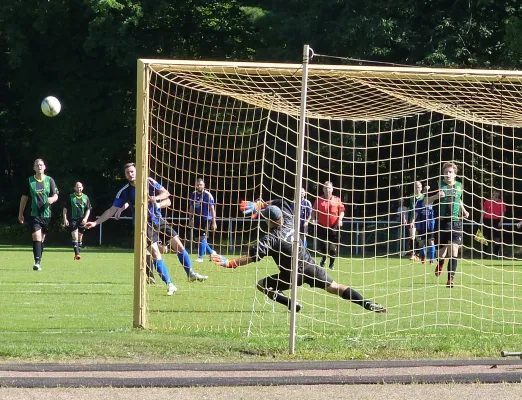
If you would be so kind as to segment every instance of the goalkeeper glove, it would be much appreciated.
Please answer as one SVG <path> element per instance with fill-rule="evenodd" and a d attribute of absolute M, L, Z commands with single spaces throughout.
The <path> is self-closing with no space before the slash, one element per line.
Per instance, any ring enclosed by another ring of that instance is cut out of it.
<path fill-rule="evenodd" d="M 250 201 L 242 200 L 240 203 L 240 209 L 243 213 L 245 216 L 252 215 L 252 219 L 253 219 L 257 218 L 257 214 L 261 209 L 265 208 L 264 201 L 260 200 L 254 202 Z"/>
<path fill-rule="evenodd" d="M 216 265 L 221 266 L 225 268 L 237 268 L 238 264 L 236 260 L 228 260 L 224 257 L 218 254 L 212 254 L 211 257 L 211 261 Z"/>

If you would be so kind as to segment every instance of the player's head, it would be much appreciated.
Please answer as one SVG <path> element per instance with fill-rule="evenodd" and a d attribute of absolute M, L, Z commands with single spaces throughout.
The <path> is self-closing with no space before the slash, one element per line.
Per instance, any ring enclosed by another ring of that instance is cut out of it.
<path fill-rule="evenodd" d="M 46 166 L 44 160 L 40 158 L 39 158 L 35 160 L 33 164 L 33 168 L 36 174 L 42 174 L 45 172 Z"/>
<path fill-rule="evenodd" d="M 301 194 L 300 192 L 301 196 L 301 199 L 304 199 L 306 196 L 306 190 L 303 188 L 301 188 Z"/>
<path fill-rule="evenodd" d="M 268 226 L 269 230 L 283 225 L 283 217 L 281 209 L 278 207 L 273 205 L 269 205 L 269 206 L 265 208 L 261 211 L 261 215 L 266 219 Z"/>
<path fill-rule="evenodd" d="M 83 185 L 80 181 L 76 182 L 74 189 L 76 194 L 78 195 L 82 194 L 83 190 Z"/>
<path fill-rule="evenodd" d="M 202 193 L 204 191 L 205 187 L 205 183 L 203 179 L 202 178 L 198 178 L 196 181 L 196 190 L 200 193 Z"/>
<path fill-rule="evenodd" d="M 494 189 L 492 192 L 492 196 L 491 196 L 493 200 L 497 200 L 501 198 L 501 194 L 499 190 Z"/>
<path fill-rule="evenodd" d="M 443 166 L 442 169 L 442 173 L 444 181 L 448 184 L 453 184 L 458 173 L 458 168 L 454 163 L 450 162 L 446 162 Z"/>
<path fill-rule="evenodd" d="M 419 181 L 415 181 L 414 184 L 414 193 L 416 194 L 420 194 L 422 191 L 422 183 Z"/>
<path fill-rule="evenodd" d="M 125 175 L 127 180 L 133 185 L 135 184 L 136 178 L 136 164 L 132 162 L 130 163 L 125 164 L 124 169 Z"/>
<path fill-rule="evenodd" d="M 331 181 L 325 181 L 323 187 L 323 192 L 326 198 L 327 197 L 331 197 L 333 193 L 333 185 Z"/>

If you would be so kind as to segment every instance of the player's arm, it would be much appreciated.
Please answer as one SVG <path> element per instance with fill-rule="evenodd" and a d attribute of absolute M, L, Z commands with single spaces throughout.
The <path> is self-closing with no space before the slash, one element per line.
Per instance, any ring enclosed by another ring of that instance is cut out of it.
<path fill-rule="evenodd" d="M 50 205 L 58 201 L 58 190 L 55 181 L 51 177 L 50 182 L 50 192 L 51 196 L 47 198 L 47 203 Z"/>
<path fill-rule="evenodd" d="M 85 224 L 87 222 L 91 212 L 91 210 L 89 207 L 85 213 L 84 217 L 82 221 Z"/>
<path fill-rule="evenodd" d="M 108 209 L 95 221 L 86 222 L 85 226 L 88 230 L 104 222 L 116 214 L 116 213 L 120 208 L 113 205 Z"/>
<path fill-rule="evenodd" d="M 24 215 L 23 215 L 25 207 L 27 203 L 28 197 L 27 195 L 22 195 L 20 200 L 19 209 L 18 219 L 20 223 L 24 224 Z"/>
<path fill-rule="evenodd" d="M 460 200 L 460 207 L 461 211 L 463 214 L 465 218 L 468 218 L 469 217 L 469 213 L 466 209 L 462 200 Z"/>
<path fill-rule="evenodd" d="M 65 226 L 69 226 L 69 222 L 67 218 L 67 208 L 65 207 L 64 206 L 62 210 L 63 224 Z"/>
<path fill-rule="evenodd" d="M 250 255 L 243 255 L 238 258 L 229 260 L 223 256 L 216 254 L 212 254 L 211 259 L 216 265 L 221 266 L 225 268 L 232 268 L 234 269 L 240 266 L 247 265 L 255 261 L 255 257 L 251 257 Z"/>
<path fill-rule="evenodd" d="M 217 230 L 216 213 L 215 204 L 211 204 L 210 207 L 211 218 L 212 230 L 215 231 Z"/>
<path fill-rule="evenodd" d="M 129 203 L 127 201 L 122 207 L 118 208 L 117 212 L 115 213 L 114 218 L 118 220 L 120 219 L 122 213 L 129 207 Z"/>
<path fill-rule="evenodd" d="M 169 199 L 170 195 L 169 191 L 163 187 L 161 187 L 156 189 L 156 193 L 154 195 L 150 196 L 149 197 L 149 202 L 154 203 L 154 202 L 161 203 L 161 201 L 163 201 L 167 199 Z"/>
<path fill-rule="evenodd" d="M 340 199 L 339 200 L 339 204 L 340 210 L 338 224 L 338 228 L 341 228 L 343 224 L 344 214 L 345 216 L 344 206 Z"/>

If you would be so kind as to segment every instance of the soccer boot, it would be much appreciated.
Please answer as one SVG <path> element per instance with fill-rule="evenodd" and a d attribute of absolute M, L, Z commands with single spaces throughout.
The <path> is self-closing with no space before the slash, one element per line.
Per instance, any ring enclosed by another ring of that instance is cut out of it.
<path fill-rule="evenodd" d="M 454 282 L 453 277 L 450 277 L 447 282 L 446 285 L 447 288 L 453 288 L 454 286 Z"/>
<path fill-rule="evenodd" d="M 443 261 L 438 261 L 437 266 L 435 268 L 435 276 L 440 276 L 443 270 L 444 266 L 444 261 L 442 260 Z"/>
<path fill-rule="evenodd" d="M 191 271 L 188 276 L 188 278 L 189 282 L 200 281 L 200 282 L 204 281 L 208 279 L 208 276 L 202 275 L 194 271 Z"/>
<path fill-rule="evenodd" d="M 194 261 L 200 263 L 204 262 L 204 259 L 201 257 L 199 257 Z"/>
<path fill-rule="evenodd" d="M 167 296 L 170 296 L 174 294 L 177 290 L 176 286 L 174 284 L 170 283 L 167 287 Z"/>
<path fill-rule="evenodd" d="M 80 260 L 81 258 L 80 254 L 75 254 L 74 259 L 75 260 Z"/>
<path fill-rule="evenodd" d="M 42 269 L 42 268 L 39 262 L 35 262 L 33 266 L 33 270 L 36 271 L 41 271 Z"/>
<path fill-rule="evenodd" d="M 387 309 L 383 306 L 377 303 L 370 302 L 366 302 L 364 306 L 364 308 L 370 311 L 378 313 L 386 313 L 387 311 Z"/>

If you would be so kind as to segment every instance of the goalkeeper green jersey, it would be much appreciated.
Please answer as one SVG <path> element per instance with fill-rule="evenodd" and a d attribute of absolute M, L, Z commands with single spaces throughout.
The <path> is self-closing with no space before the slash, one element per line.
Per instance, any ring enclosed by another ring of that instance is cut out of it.
<path fill-rule="evenodd" d="M 462 201 L 463 191 L 462 184 L 457 181 L 451 185 L 443 181 L 440 185 L 440 190 L 444 192 L 445 196 L 439 199 L 439 218 L 451 219 L 453 221 L 459 221 L 460 219 L 461 199 Z"/>

